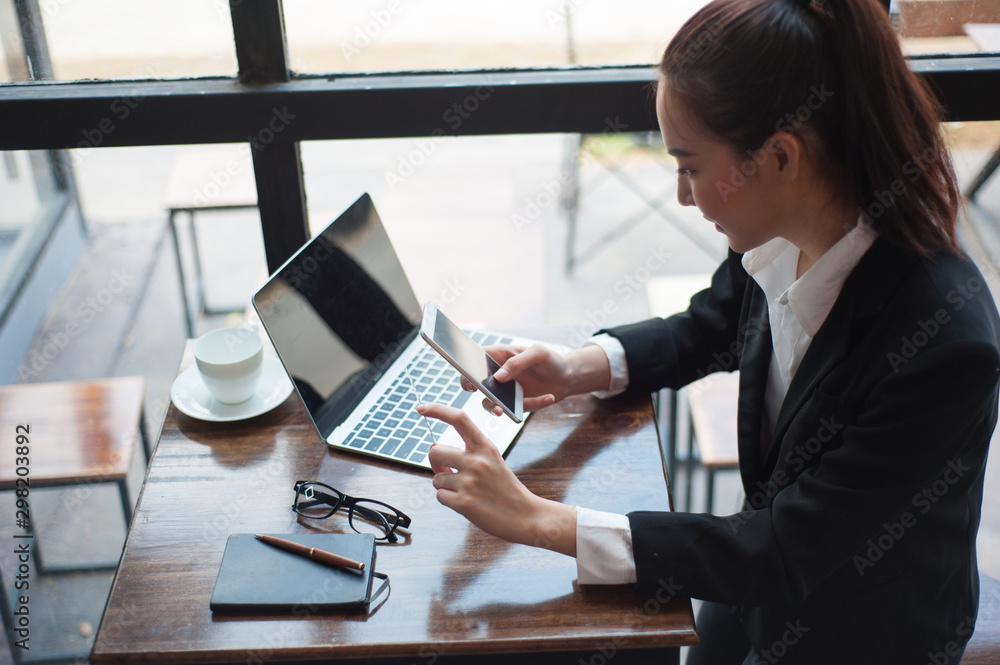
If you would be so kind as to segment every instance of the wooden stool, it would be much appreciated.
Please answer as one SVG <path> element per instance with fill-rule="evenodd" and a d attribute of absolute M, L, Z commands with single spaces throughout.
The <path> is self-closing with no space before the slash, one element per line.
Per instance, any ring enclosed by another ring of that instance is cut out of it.
<path fill-rule="evenodd" d="M 688 457 L 692 457 L 696 440 L 701 464 L 706 469 L 706 513 L 713 510 L 715 474 L 719 471 L 739 468 L 738 449 L 737 412 L 739 371 L 730 373 L 722 372 L 715 373 L 688 385 L 688 398 L 691 416 L 691 425 L 689 430 Z M 693 464 L 687 464 L 686 508 L 690 511 Z"/>
<path fill-rule="evenodd" d="M 167 189 L 166 204 L 177 264 L 179 284 L 184 306 L 188 337 L 195 337 L 194 326 L 199 313 L 225 313 L 221 310 L 208 310 L 205 306 L 205 288 L 195 222 L 196 212 L 248 209 L 257 207 L 256 185 L 250 150 L 243 144 L 182 151 L 174 160 Z M 179 215 L 187 217 L 195 275 L 195 302 L 192 308 L 189 298 L 178 228 Z"/>
<path fill-rule="evenodd" d="M 962 661 L 962 665 L 1000 665 L 1000 582 L 980 571 L 980 591 L 979 614 L 974 633 L 966 648 Z"/>
<path fill-rule="evenodd" d="M 30 491 L 39 488 L 113 483 L 117 485 L 127 528 L 131 519 L 132 511 L 126 479 L 133 460 L 137 435 L 143 442 L 143 449 L 148 462 L 150 450 L 143 423 L 144 378 L 138 377 L 123 377 L 89 381 L 10 385 L 0 387 L 0 436 L 12 444 L 5 446 L 6 454 L 0 456 L 0 490 L 21 490 L 19 498 L 27 498 L 28 510 L 15 516 L 16 525 L 33 534 Z M 37 540 L 32 537 L 31 548 L 40 573 L 42 566 Z M 83 570 L 79 568 L 50 568 L 50 572 L 64 570 Z M 116 563 L 84 568 L 116 567 Z M 22 496 L 26 484 L 29 496 Z"/>
<path fill-rule="evenodd" d="M 114 483 L 118 487 L 127 530 L 132 514 L 126 479 L 133 460 L 137 436 L 142 439 L 145 457 L 148 463 L 150 449 L 143 422 L 144 379 L 139 376 L 91 381 L 25 384 L 0 387 L 0 438 L 6 442 L 0 460 L 0 490 L 17 491 L 15 523 L 17 527 L 11 546 L 14 552 L 25 551 L 25 556 L 15 554 L 13 569 L 17 575 L 25 575 L 32 585 L 44 571 L 38 540 L 33 528 L 32 489 Z M 14 662 L 61 662 L 86 658 L 86 653 L 57 653 L 29 661 L 24 650 L 15 644 L 26 635 L 18 633 L 21 606 L 16 593 L 11 607 L 6 584 L 0 574 L 0 609 Z M 81 566 L 51 566 L 48 572 L 68 572 L 117 567 L 116 562 Z M 36 567 L 32 570 L 29 563 L 33 557 Z"/>
<path fill-rule="evenodd" d="M 664 318 L 686 310 L 693 295 L 709 286 L 711 282 L 712 273 L 696 273 L 664 276 L 651 278 L 645 285 L 647 301 L 651 315 Z M 680 411 L 680 401 L 678 391 L 663 388 L 656 396 L 658 427 L 664 449 L 668 477 L 673 480 L 677 463 L 677 447 L 678 415 Z M 691 460 L 689 456 L 685 461 L 689 468 Z M 686 508 L 690 509 L 690 499 Z"/>

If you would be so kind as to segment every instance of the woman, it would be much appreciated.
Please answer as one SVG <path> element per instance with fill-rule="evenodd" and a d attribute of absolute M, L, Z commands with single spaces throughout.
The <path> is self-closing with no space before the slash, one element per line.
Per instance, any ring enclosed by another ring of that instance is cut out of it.
<path fill-rule="evenodd" d="M 719 354 L 731 352 L 741 373 L 739 411 L 740 470 L 747 497 L 742 512 L 729 516 L 642 512 L 616 517 L 535 497 L 519 483 L 484 436 L 454 409 L 422 404 L 420 412 L 454 424 L 468 445 L 464 451 L 435 446 L 430 453 L 438 499 L 483 529 L 511 542 L 538 544 L 577 558 L 580 583 L 656 583 L 671 578 L 690 596 L 706 600 L 697 622 L 701 641 L 688 663 L 957 663 L 973 630 L 979 600 L 975 546 L 988 444 L 997 418 L 1000 320 L 983 276 L 957 248 L 955 227 L 960 198 L 949 157 L 939 132 L 940 110 L 924 84 L 909 71 L 882 7 L 873 0 L 714 0 L 684 25 L 663 54 L 656 100 L 657 114 L 666 147 L 678 160 L 678 201 L 696 207 L 728 238 L 731 254 L 685 313 L 609 330 L 581 349 L 560 356 L 540 347 L 495 349 L 503 365 L 495 378 L 522 382 L 532 411 L 575 393 L 676 389 L 704 375 Z"/>

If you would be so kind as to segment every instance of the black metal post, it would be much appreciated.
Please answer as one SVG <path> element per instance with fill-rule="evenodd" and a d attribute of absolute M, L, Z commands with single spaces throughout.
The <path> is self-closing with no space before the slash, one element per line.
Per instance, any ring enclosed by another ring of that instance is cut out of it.
<path fill-rule="evenodd" d="M 289 127 L 295 117 L 276 104 L 263 126 L 246 138 L 251 144 L 263 238 L 269 272 L 274 272 L 310 237 L 309 233 L 299 143 L 275 142 L 275 136 Z M 230 4 L 241 85 L 251 87 L 290 81 L 281 0 L 230 0 Z"/>
<path fill-rule="evenodd" d="M 25 60 L 25 65 L 28 76 L 26 80 L 52 80 L 53 72 L 47 46 L 41 12 L 37 0 L 14 0 L 14 7 L 20 24 Z"/>

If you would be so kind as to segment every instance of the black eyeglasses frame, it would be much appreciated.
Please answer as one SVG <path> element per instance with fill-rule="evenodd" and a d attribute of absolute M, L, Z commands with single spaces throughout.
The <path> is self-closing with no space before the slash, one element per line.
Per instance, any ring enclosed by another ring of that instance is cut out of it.
<path fill-rule="evenodd" d="M 359 513 L 363 519 L 380 526 L 385 535 L 375 539 L 394 543 L 399 540 L 395 532 L 399 528 L 409 529 L 411 522 L 410 517 L 389 504 L 376 500 L 350 496 L 327 484 L 317 481 L 298 480 L 294 485 L 295 495 L 293 500 L 292 509 L 299 516 L 310 519 L 325 519 L 333 515 L 342 508 L 347 508 L 349 524 L 354 531 L 362 533 L 353 523 L 355 512 Z M 309 514 L 302 512 L 303 509 L 312 508 L 321 504 L 325 504 L 331 508 L 323 514 Z M 357 503 L 369 503 L 384 507 L 386 511 L 370 509 Z"/>

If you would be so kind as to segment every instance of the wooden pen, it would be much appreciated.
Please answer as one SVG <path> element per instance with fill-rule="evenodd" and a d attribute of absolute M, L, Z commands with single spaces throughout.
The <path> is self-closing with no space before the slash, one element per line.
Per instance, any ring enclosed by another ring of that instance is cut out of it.
<path fill-rule="evenodd" d="M 265 543 L 298 555 L 329 565 L 337 566 L 359 571 L 364 571 L 365 564 L 337 554 L 298 543 L 285 539 L 267 535 L 255 534 L 255 538 Z"/>

